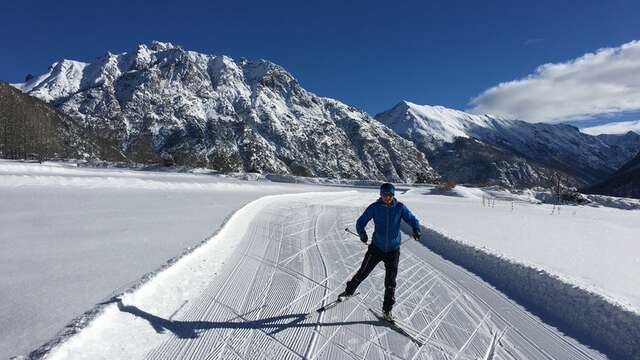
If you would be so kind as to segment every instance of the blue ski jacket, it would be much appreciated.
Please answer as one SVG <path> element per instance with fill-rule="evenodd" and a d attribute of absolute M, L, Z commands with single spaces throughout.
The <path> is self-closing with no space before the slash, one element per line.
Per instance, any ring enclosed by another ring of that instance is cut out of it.
<path fill-rule="evenodd" d="M 356 226 L 357 233 L 360 234 L 364 231 L 368 222 L 373 218 L 375 227 L 372 238 L 372 242 L 376 247 L 384 252 L 396 251 L 400 246 L 401 241 L 400 230 L 400 223 L 402 219 L 410 225 L 414 231 L 421 228 L 418 220 L 410 210 L 405 205 L 394 198 L 390 205 L 385 204 L 381 198 L 369 205 L 361 216 L 357 219 Z"/>

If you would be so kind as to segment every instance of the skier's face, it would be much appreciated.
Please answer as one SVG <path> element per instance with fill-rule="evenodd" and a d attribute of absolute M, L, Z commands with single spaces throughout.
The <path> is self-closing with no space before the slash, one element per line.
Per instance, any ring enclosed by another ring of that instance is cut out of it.
<path fill-rule="evenodd" d="M 392 203 L 393 198 L 393 194 L 389 192 L 386 192 L 381 194 L 381 197 L 384 203 L 388 205 Z"/>

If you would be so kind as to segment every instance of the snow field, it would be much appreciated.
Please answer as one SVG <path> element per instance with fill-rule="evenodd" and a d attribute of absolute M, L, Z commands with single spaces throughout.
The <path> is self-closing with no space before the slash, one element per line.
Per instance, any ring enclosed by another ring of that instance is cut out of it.
<path fill-rule="evenodd" d="M 0 160 L 0 187 L 45 187 L 50 186 L 89 189 L 110 189 L 184 191 L 227 191 L 262 192 L 269 190 L 281 192 L 292 188 L 290 186 L 265 182 L 248 182 L 222 176 L 163 172 L 127 170 L 108 168 L 87 168 L 77 167 L 73 164 L 49 162 L 42 164 Z"/>
<path fill-rule="evenodd" d="M 250 203 L 234 213 L 215 236 L 173 265 L 155 275 L 152 281 L 146 283 L 133 293 L 124 294 L 122 302 L 140 304 L 158 316 L 171 317 L 173 312 L 183 307 L 191 299 L 200 295 L 209 281 L 215 276 L 226 259 L 236 248 L 238 239 L 243 237 L 248 228 L 244 219 L 252 217 L 269 203 L 269 196 Z M 142 319 L 132 324 L 126 322 L 128 314 L 119 310 L 117 306 L 107 306 L 101 316 L 102 321 L 93 321 L 86 330 L 73 337 L 58 351 L 54 353 L 52 358 L 85 358 L 89 359 L 142 358 L 147 349 L 157 346 L 162 338 L 149 336 L 153 331 Z M 105 346 L 107 342 L 101 342 L 102 336 L 119 339 L 123 322 L 128 324 L 130 337 L 121 343 L 118 356 L 111 357 L 109 348 Z M 65 348 L 71 348 L 89 340 L 96 345 L 95 352 L 90 356 L 65 352 Z M 100 337 L 91 337 L 97 332 L 101 333 Z"/>
<path fill-rule="evenodd" d="M 328 311 L 306 320 L 306 313 L 335 298 L 358 267 L 366 249 L 356 238 L 344 231 L 363 210 L 363 192 L 276 196 L 258 200 L 235 214 L 217 236 L 170 268 L 162 272 L 134 292 L 111 304 L 81 332 L 53 349 L 47 359 L 236 359 L 291 358 L 324 359 L 347 358 L 388 359 L 507 359 L 542 358 L 550 354 L 556 358 L 593 359 L 601 356 L 560 335 L 478 280 L 469 280 L 471 275 L 459 275 L 462 270 L 436 257 L 416 242 L 408 243 L 402 252 L 394 312 L 404 322 L 409 323 L 427 344 L 419 349 L 411 340 L 381 324 L 368 310 L 381 308 L 384 271 L 379 266 L 359 288 L 360 295 Z M 485 298 L 480 288 L 488 293 Z"/>
<path fill-rule="evenodd" d="M 63 187 L 69 187 L 89 189 L 126 189 L 133 190 L 198 191 L 210 192 L 213 191 L 230 191 L 259 192 L 264 191 L 269 188 L 273 190 L 279 189 L 284 190 L 284 186 L 275 185 L 241 184 L 230 182 L 183 182 L 165 181 L 137 178 L 126 178 L 103 176 L 79 177 L 60 176 L 18 175 L 4 175 L 0 177 L 0 186 L 7 187 L 32 186 L 46 187 L 50 186 Z"/>
<path fill-rule="evenodd" d="M 507 258 L 530 267 L 544 270 L 580 287 L 596 293 L 632 311 L 640 313 L 640 287 L 637 283 L 637 270 L 640 263 L 640 244 L 637 240 L 637 235 L 640 231 L 640 212 L 587 206 L 562 206 L 559 210 L 548 204 L 534 204 L 516 201 L 495 201 L 484 206 L 480 196 L 445 196 L 431 195 L 428 191 L 418 190 L 397 197 L 424 220 L 425 225 L 450 238 Z M 456 194 L 465 193 L 469 190 L 458 190 Z"/>
<path fill-rule="evenodd" d="M 596 358 L 600 357 L 547 329 L 539 330 L 522 309 L 503 311 L 514 305 L 485 289 L 486 285 L 454 270 L 421 246 L 410 242 L 403 253 L 398 292 L 398 313 L 431 338 L 439 350 L 425 349 L 415 354 L 409 349 L 392 350 L 400 340 L 386 339 L 398 335 L 384 327 L 373 342 L 369 332 L 377 327 L 366 306 L 380 307 L 383 272 L 378 270 L 361 286 L 359 302 L 331 311 L 357 320 L 334 319 L 327 324 L 298 321 L 299 315 L 333 298 L 358 266 L 365 248 L 343 231 L 376 196 L 377 190 L 332 194 L 269 198 L 270 204 L 246 213 L 246 228 L 238 227 L 238 237 L 225 237 L 233 246 L 208 255 L 212 264 L 195 264 L 181 270 L 197 272 L 203 265 L 208 275 L 186 287 L 171 277 L 166 294 L 160 284 L 138 303 L 136 291 L 125 296 L 122 302 L 98 306 L 69 322 L 109 293 L 146 286 L 157 278 L 155 269 L 186 248 L 197 244 L 237 207 L 265 195 L 287 192 L 336 190 L 327 187 L 242 181 L 215 176 L 106 169 L 80 169 L 60 163 L 38 164 L 0 161 L 0 226 L 5 230 L 0 246 L 0 269 L 6 275 L 0 282 L 0 311 L 8 316 L 0 320 L 4 335 L 0 336 L 0 357 L 28 351 L 51 337 L 66 323 L 70 325 L 31 355 L 38 359 L 53 347 L 61 348 L 88 324 L 95 326 L 94 341 L 100 341 L 99 333 L 124 334 L 132 316 L 144 325 L 131 338 L 144 345 L 133 354 L 148 358 L 147 350 L 166 346 L 167 336 L 208 348 L 213 342 L 201 343 L 199 333 L 225 334 L 229 339 L 218 342 L 211 358 L 248 356 L 253 345 L 262 350 L 277 344 L 273 354 L 291 357 L 326 358 L 330 352 L 337 357 L 361 357 L 362 353 L 377 358 L 420 357 L 481 357 L 492 351 L 495 358 L 546 358 Z M 636 346 L 629 334 L 637 334 L 637 314 L 611 304 L 620 303 L 631 309 L 640 289 L 634 285 L 638 251 L 631 235 L 637 232 L 637 212 L 587 207 L 563 207 L 559 215 L 550 216 L 551 206 L 517 203 L 514 211 L 499 201 L 495 208 L 482 208 L 483 191 L 457 186 L 454 196 L 424 195 L 425 188 L 413 188 L 397 196 L 411 208 L 428 227 L 429 245 L 446 257 L 457 255 L 461 263 L 512 295 L 536 289 L 545 319 L 557 321 L 555 311 L 567 316 L 570 330 L 589 342 L 609 350 L 613 340 L 624 352 Z M 582 334 L 600 320 L 613 331 L 617 339 Z M 229 348 L 230 340 L 248 333 L 253 338 L 265 336 L 269 339 Z M 161 274 L 184 262 L 180 256 L 162 266 Z M 152 300 L 180 294 L 165 308 Z M 192 353 L 191 345 L 174 345 L 182 349 L 176 358 Z M 193 305 L 209 309 L 181 318 Z M 293 347 L 287 335 L 295 330 L 300 337 Z M 90 321 L 103 312 L 114 321 Z M 93 344 L 107 353 L 113 349 L 111 344 Z M 556 310 L 554 302 L 565 301 L 568 309 Z M 250 273 L 232 269 L 241 261 Z M 592 326 L 571 327 L 582 318 Z M 120 323 L 127 324 L 120 333 L 111 327 Z M 87 337 L 77 347 L 86 352 Z M 216 296 L 204 300 L 216 285 Z M 257 314 L 271 314 L 273 318 L 260 318 Z"/>
<path fill-rule="evenodd" d="M 446 237 L 433 230 L 427 229 L 423 241 L 431 250 L 477 274 L 501 290 L 514 297 L 521 303 L 531 306 L 544 315 L 545 320 L 559 322 L 562 327 L 571 331 L 571 336 L 579 335 L 581 339 L 585 340 L 607 350 L 611 354 L 616 354 L 624 358 L 635 359 L 640 357 L 640 315 L 609 301 L 600 295 L 581 288 L 543 270 L 530 267 L 467 245 Z"/>
<path fill-rule="evenodd" d="M 517 204 L 515 210 L 510 210 L 508 202 L 498 202 L 498 208 L 483 208 L 477 197 L 456 198 L 428 195 L 413 190 L 402 200 L 424 219 L 427 228 L 422 241 L 433 251 L 475 273 L 524 304 L 532 307 L 548 321 L 552 321 L 576 336 L 622 358 L 640 358 L 640 314 L 637 309 L 640 302 L 640 288 L 637 283 L 637 260 L 639 244 L 636 239 L 640 217 L 639 212 L 602 208 L 563 206 L 560 215 L 550 215 L 552 207 L 547 205 Z"/>
<path fill-rule="evenodd" d="M 274 184 L 267 182 L 249 182 L 217 176 L 109 169 L 76 168 L 74 164 L 60 163 L 37 164 L 14 161 L 0 161 L 0 271 L 3 275 L 0 279 L 0 355 L 2 359 L 27 353 L 37 348 L 46 349 L 51 346 L 47 341 L 73 334 L 96 314 L 95 304 L 129 288 L 134 288 L 160 268 L 168 266 L 183 254 L 209 237 L 233 211 L 252 201 L 265 195 L 306 191 L 327 191 L 335 188 L 294 184 Z"/>

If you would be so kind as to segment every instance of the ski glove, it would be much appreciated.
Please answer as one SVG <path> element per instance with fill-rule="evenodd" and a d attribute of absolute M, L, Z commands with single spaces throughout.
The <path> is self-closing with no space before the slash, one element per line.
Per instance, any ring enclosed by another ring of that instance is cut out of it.
<path fill-rule="evenodd" d="M 413 233 L 413 237 L 416 241 L 419 240 L 422 234 L 420 229 L 414 229 Z"/>
<path fill-rule="evenodd" d="M 368 240 L 368 236 L 366 232 L 367 231 L 363 231 L 360 235 L 360 239 L 362 242 L 366 244 Z"/>

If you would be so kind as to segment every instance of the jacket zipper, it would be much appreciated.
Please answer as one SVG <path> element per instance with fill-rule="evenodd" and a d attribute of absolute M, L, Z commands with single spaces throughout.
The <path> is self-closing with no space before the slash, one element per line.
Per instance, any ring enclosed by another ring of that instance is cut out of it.
<path fill-rule="evenodd" d="M 389 207 L 390 206 L 386 205 L 386 228 L 385 247 L 385 252 L 389 251 L 388 250 L 388 243 L 389 237 L 388 239 L 389 231 Z"/>

